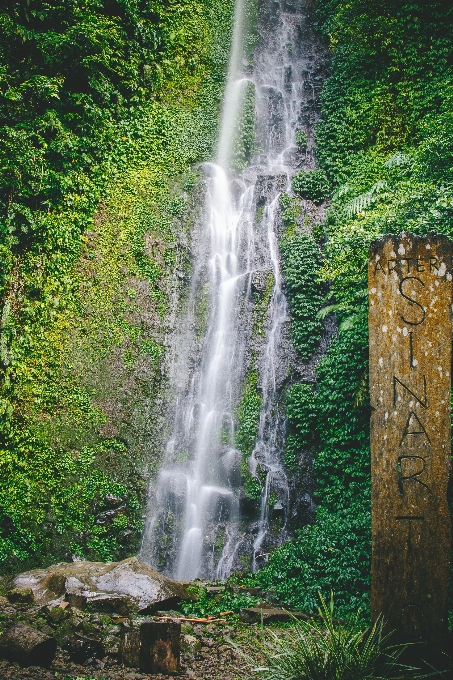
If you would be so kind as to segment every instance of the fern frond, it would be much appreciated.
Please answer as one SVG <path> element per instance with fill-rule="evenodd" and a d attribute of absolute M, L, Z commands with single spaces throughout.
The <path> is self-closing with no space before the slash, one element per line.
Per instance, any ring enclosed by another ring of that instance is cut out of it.
<path fill-rule="evenodd" d="M 378 196 L 382 194 L 383 190 L 388 187 L 388 182 L 385 180 L 379 180 L 366 192 L 356 197 L 346 204 L 345 211 L 348 218 L 350 218 L 367 208 L 376 201 Z"/>
<path fill-rule="evenodd" d="M 412 158 L 408 155 L 401 152 L 396 152 L 393 156 L 386 161 L 383 165 L 388 168 L 396 167 L 409 164 L 412 162 Z"/>
<path fill-rule="evenodd" d="M 317 314 L 317 318 L 322 320 L 324 319 L 330 314 L 336 311 L 341 308 L 342 310 L 343 308 L 344 307 L 339 304 L 333 304 L 325 307 L 320 310 Z"/>
<path fill-rule="evenodd" d="M 333 198 L 335 199 L 339 198 L 348 193 L 351 189 L 350 185 L 344 184 L 335 192 Z"/>

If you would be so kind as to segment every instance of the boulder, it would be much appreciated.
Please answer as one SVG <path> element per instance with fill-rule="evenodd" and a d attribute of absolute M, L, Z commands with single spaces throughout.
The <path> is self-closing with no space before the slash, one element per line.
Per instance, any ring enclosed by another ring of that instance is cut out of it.
<path fill-rule="evenodd" d="M 71 661 L 82 666 L 88 659 L 102 659 L 104 656 L 104 648 L 102 644 L 99 640 L 78 635 L 74 635 L 66 641 L 64 647 L 69 654 Z"/>
<path fill-rule="evenodd" d="M 0 637 L 0 657 L 13 661 L 19 662 L 21 666 L 38 666 L 49 667 L 55 656 L 57 645 L 55 638 L 50 637 L 39 631 L 25 624 L 16 624 L 3 633 Z"/>
<path fill-rule="evenodd" d="M 107 563 L 83 561 L 56 564 L 45 569 L 38 569 L 22 573 L 15 578 L 14 585 L 16 589 L 29 589 L 38 605 L 58 606 L 64 599 L 79 609 L 89 608 L 95 611 L 106 611 L 126 614 L 132 607 L 146 613 L 153 613 L 158 610 L 169 610 L 181 601 L 193 599 L 191 594 L 183 584 L 176 582 L 157 572 L 134 556 L 120 562 Z"/>

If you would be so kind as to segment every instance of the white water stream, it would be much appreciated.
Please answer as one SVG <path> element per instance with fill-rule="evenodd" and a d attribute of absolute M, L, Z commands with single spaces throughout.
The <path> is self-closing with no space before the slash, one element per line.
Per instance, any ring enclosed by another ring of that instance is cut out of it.
<path fill-rule="evenodd" d="M 271 11 L 269 29 L 256 52 L 253 69 L 249 67 L 242 52 L 245 27 L 243 0 L 237 0 L 229 71 L 224 101 L 216 162 L 205 166 L 207 193 L 201 231 L 194 244 L 194 266 L 185 315 L 174 338 L 171 382 L 176 401 L 172 432 L 155 486 L 150 491 L 149 509 L 141 556 L 156 568 L 184 581 L 199 578 L 224 578 L 239 565 L 240 554 L 248 553 L 249 566 L 256 567 L 269 531 L 269 500 L 281 515 L 280 540 L 284 540 L 289 491 L 282 460 L 284 423 L 277 407 L 279 366 L 284 363 L 282 333 L 288 327 L 288 312 L 280 272 L 276 220 L 279 193 L 289 188 L 289 179 L 302 159 L 294 141 L 295 130 L 301 127 L 301 105 L 305 100 L 307 56 L 300 44 L 300 1 L 288 12 L 284 2 L 263 2 L 263 11 Z M 263 487 L 260 509 L 254 521 L 251 539 L 241 512 L 241 454 L 234 447 L 235 413 L 250 360 L 252 296 L 251 284 L 255 271 L 272 273 L 274 285 L 269 301 L 264 338 L 259 348 L 259 387 L 262 399 L 258 436 L 247 466 Z M 257 150 L 243 174 L 233 177 L 230 171 L 234 137 L 248 82 L 255 84 L 256 140 Z M 197 337 L 201 313 L 206 308 L 208 317 L 201 337 Z M 258 192 L 264 193 L 261 215 L 257 218 Z"/>

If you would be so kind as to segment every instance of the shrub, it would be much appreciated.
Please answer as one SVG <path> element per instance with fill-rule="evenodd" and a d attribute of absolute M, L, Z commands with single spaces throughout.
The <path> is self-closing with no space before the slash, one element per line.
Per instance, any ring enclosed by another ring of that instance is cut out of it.
<path fill-rule="evenodd" d="M 306 150 L 308 143 L 308 136 L 306 132 L 302 130 L 297 130 L 295 134 L 295 141 L 301 151 Z"/>
<path fill-rule="evenodd" d="M 320 203 L 328 197 L 330 192 L 330 185 L 326 173 L 320 169 L 316 169 L 310 171 L 302 170 L 293 177 L 292 184 L 292 188 L 294 192 L 304 198 L 312 201 L 316 203 Z"/>
<path fill-rule="evenodd" d="M 281 240 L 280 245 L 283 261 L 283 272 L 285 284 L 291 311 L 292 323 L 292 339 L 294 346 L 299 352 L 303 359 L 309 359 L 319 342 L 322 329 L 322 324 L 317 316 L 323 300 L 322 289 L 316 278 L 321 264 L 321 256 L 318 248 L 312 236 L 305 232 L 297 232 L 290 236 L 286 236 Z"/>

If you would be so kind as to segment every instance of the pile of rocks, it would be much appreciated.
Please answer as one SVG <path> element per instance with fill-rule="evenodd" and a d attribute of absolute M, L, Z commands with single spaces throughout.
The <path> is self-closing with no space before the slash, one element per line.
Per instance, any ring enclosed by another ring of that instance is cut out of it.
<path fill-rule="evenodd" d="M 50 667 L 59 647 L 74 664 L 99 667 L 112 662 L 125 661 L 129 666 L 142 668 L 146 672 L 178 672 L 180 667 L 180 624 L 156 621 L 150 615 L 159 611 L 165 611 L 192 597 L 188 589 L 182 584 L 171 580 L 153 570 L 134 556 L 119 563 L 106 564 L 82 561 L 55 565 L 48 568 L 30 571 L 16 577 L 6 597 L 0 597 L 0 657 L 27 667 L 33 666 Z"/>

